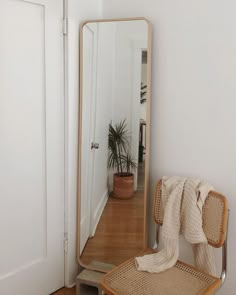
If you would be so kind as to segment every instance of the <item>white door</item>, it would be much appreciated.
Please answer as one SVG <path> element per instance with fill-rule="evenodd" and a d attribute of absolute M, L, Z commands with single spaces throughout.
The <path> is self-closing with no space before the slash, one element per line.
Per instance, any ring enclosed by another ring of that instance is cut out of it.
<path fill-rule="evenodd" d="M 64 285 L 64 251 L 63 241 L 64 221 L 63 217 L 64 213 L 64 111 L 63 84 L 63 36 L 62 32 L 63 0 L 31 0 L 27 1 L 19 0 L 0 0 L 0 7 L 0 236 L 0 295 L 48 295 Z"/>
<path fill-rule="evenodd" d="M 93 186 L 93 174 L 94 152 L 94 148 L 91 148 L 91 145 L 94 141 L 96 106 L 96 57 L 97 49 L 96 35 L 94 31 L 96 28 L 96 24 L 88 24 L 83 27 L 83 90 L 82 113 L 82 129 L 81 174 L 81 205 L 80 228 L 80 254 L 81 254 L 91 233 L 91 198 Z"/>

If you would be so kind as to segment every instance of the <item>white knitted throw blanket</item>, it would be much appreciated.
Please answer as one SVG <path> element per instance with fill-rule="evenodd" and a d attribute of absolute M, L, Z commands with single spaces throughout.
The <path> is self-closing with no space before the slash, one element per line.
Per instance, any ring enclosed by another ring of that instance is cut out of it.
<path fill-rule="evenodd" d="M 202 208 L 208 193 L 214 188 L 207 183 L 197 179 L 181 177 L 163 177 L 162 182 L 162 198 L 164 213 L 163 223 L 161 237 L 163 244 L 163 248 L 157 253 L 134 258 L 137 270 L 155 273 L 161 272 L 174 266 L 178 260 L 179 252 L 179 235 L 182 234 L 188 242 L 192 244 L 195 261 L 197 268 L 213 275 L 216 275 L 215 256 L 214 258 L 213 248 L 207 244 L 207 239 L 203 231 L 202 224 Z"/>

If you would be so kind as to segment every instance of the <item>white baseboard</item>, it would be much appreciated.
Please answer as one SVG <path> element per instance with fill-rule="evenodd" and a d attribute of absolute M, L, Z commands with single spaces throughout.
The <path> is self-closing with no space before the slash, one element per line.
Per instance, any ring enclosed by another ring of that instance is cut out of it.
<path fill-rule="evenodd" d="M 76 286 L 76 283 L 75 282 L 69 285 L 65 285 L 66 288 L 72 288 Z"/>
<path fill-rule="evenodd" d="M 107 202 L 108 198 L 108 189 L 103 195 L 96 210 L 93 215 L 93 220 L 92 218 L 93 222 L 91 232 L 91 236 L 92 238 L 95 234 L 97 226 L 99 222 L 105 206 Z"/>

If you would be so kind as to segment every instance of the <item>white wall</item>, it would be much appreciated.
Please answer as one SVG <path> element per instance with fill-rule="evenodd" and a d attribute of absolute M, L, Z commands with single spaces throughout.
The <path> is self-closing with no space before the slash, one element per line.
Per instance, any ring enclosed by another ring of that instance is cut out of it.
<path fill-rule="evenodd" d="M 139 20 L 137 21 L 117 22 L 116 27 L 116 35 L 115 46 L 116 50 L 115 61 L 115 70 L 113 86 L 113 123 L 115 124 L 125 119 L 126 119 L 127 128 L 128 132 L 131 136 L 131 156 L 138 162 L 139 133 L 140 109 L 140 101 L 141 69 L 141 49 L 146 49 L 147 47 L 148 26 L 146 21 Z M 137 188 L 137 171 L 135 174 L 135 182 L 134 187 Z M 136 75 L 133 75 L 135 71 Z"/>
<path fill-rule="evenodd" d="M 227 280 L 224 286 L 217 294 L 235 295 L 236 260 L 234 250 L 236 242 L 235 228 L 236 216 L 235 181 L 236 153 L 236 138 L 234 128 L 236 124 L 236 37 L 236 20 L 235 16 L 236 4 L 234 0 L 222 1 L 218 0 L 196 1 L 181 0 L 176 2 L 168 0 L 164 1 L 156 0 L 131 0 L 127 1 L 103 0 L 103 17 L 120 17 L 145 16 L 152 22 L 154 31 L 153 36 L 152 82 L 151 125 L 151 199 L 152 197 L 156 180 L 163 175 L 188 175 L 204 178 L 214 185 L 215 189 L 225 194 L 229 199 L 231 210 L 229 233 L 229 271 Z M 150 241 L 154 240 L 153 223 L 150 229 Z"/>
<path fill-rule="evenodd" d="M 98 19 L 101 15 L 101 0 L 67 0 L 68 4 L 68 16 L 69 20 L 68 29 L 67 52 L 68 60 L 68 77 L 67 102 L 65 106 L 66 110 L 66 131 L 65 129 L 67 143 L 66 144 L 66 200 L 66 214 L 65 231 L 68 231 L 68 254 L 67 259 L 65 262 L 65 271 L 66 275 L 65 282 L 67 287 L 75 283 L 75 279 L 78 273 L 78 264 L 76 256 L 77 217 L 77 162 L 78 140 L 78 118 L 79 84 L 79 28 L 82 21 L 89 19 Z"/>

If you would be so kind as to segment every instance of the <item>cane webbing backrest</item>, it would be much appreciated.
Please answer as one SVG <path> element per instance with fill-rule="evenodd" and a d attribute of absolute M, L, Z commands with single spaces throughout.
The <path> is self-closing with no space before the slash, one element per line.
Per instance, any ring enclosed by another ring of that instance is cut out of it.
<path fill-rule="evenodd" d="M 203 229 L 206 236 L 209 244 L 216 248 L 221 247 L 224 243 L 226 235 L 227 228 L 228 210 L 228 205 L 226 197 L 214 191 L 210 191 L 206 199 L 203 209 L 202 219 L 203 221 Z M 160 180 L 157 184 L 156 191 L 154 199 L 154 204 L 153 209 L 154 219 L 156 223 L 162 225 L 163 221 L 164 211 L 161 197 L 162 195 L 162 181 Z"/>
<path fill-rule="evenodd" d="M 175 266 L 161 273 L 153 273 L 137 271 L 134 259 L 132 258 L 119 266 L 104 276 L 102 283 L 102 287 L 105 291 L 107 295 L 160 295 L 166 294 L 177 295 L 200 295 L 213 294 L 214 291 L 219 288 L 221 283 L 220 279 L 205 273 L 203 273 L 195 268 L 182 262 L 178 261 Z M 150 249 L 145 251 L 142 255 L 156 253 L 154 249 Z"/>

